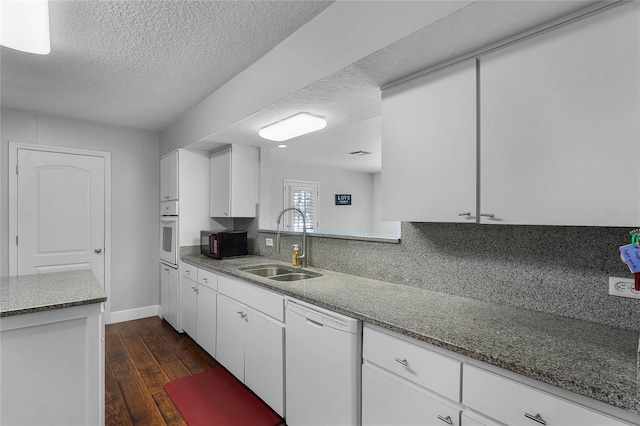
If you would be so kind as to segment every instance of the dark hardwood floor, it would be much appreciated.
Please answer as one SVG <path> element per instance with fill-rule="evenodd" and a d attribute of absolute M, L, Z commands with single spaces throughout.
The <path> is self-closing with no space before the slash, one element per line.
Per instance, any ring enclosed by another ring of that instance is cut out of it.
<path fill-rule="evenodd" d="M 179 334 L 167 323 L 158 317 L 153 317 L 110 325 L 106 325 L 105 358 L 106 362 L 105 375 L 105 425 L 186 425 L 180 414 L 164 390 L 163 385 L 171 380 L 199 373 L 220 366 L 217 362 L 186 334 Z"/>

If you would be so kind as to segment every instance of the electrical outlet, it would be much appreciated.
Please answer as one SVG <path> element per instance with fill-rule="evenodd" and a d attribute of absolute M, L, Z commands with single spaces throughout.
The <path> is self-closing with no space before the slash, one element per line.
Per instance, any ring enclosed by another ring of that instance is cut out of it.
<path fill-rule="evenodd" d="M 266 238 L 266 246 L 271 247 L 273 247 L 273 239 L 271 238 Z"/>
<path fill-rule="evenodd" d="M 634 279 L 623 278 L 613 277 L 609 277 L 609 294 L 615 296 L 640 299 L 640 291 L 636 291 L 634 284 Z"/>

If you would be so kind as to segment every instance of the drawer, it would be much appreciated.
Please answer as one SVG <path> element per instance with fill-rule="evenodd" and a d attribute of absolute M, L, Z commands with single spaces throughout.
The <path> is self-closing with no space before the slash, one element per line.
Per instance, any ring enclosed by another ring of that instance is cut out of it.
<path fill-rule="evenodd" d="M 198 268 L 189 264 L 185 263 L 181 263 L 181 274 L 186 277 L 192 279 L 193 281 L 197 281 Z"/>
<path fill-rule="evenodd" d="M 178 215 L 178 201 L 163 201 L 165 202 L 161 202 L 161 215 L 164 216 L 174 216 Z"/>
<path fill-rule="evenodd" d="M 284 323 L 284 297 L 269 291 L 239 280 L 220 275 L 218 278 L 218 291 L 223 294 L 258 311 L 274 318 Z"/>
<path fill-rule="evenodd" d="M 365 326 L 363 333 L 363 358 L 370 362 L 456 402 L 460 402 L 461 362 L 436 353 L 418 345 Z"/>
<path fill-rule="evenodd" d="M 218 284 L 218 275 L 209 271 L 202 269 L 198 268 L 197 280 L 199 284 L 203 285 L 217 292 Z"/>
<path fill-rule="evenodd" d="M 507 424 L 530 426 L 539 426 L 545 424 L 549 426 L 624 426 L 624 423 L 576 404 L 539 390 L 487 371 L 465 364 L 463 370 L 463 404 L 487 416 Z"/>
<path fill-rule="evenodd" d="M 384 370 L 378 368 L 370 364 L 365 363 L 362 367 L 362 426 L 408 426 L 423 425 L 460 426 L 460 408 L 438 400 L 421 388 Z"/>

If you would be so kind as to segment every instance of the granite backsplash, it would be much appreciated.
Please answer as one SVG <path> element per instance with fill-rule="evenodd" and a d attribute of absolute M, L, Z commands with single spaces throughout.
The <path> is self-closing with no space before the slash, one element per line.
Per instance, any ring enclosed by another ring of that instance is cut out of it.
<path fill-rule="evenodd" d="M 505 304 L 633 330 L 640 330 L 640 300 L 616 297 L 608 295 L 608 276 L 632 278 L 629 270 L 620 260 L 618 247 L 629 242 L 628 228 L 498 225 L 423 223 L 403 222 L 401 226 L 401 241 L 397 244 L 330 238 L 308 238 L 310 265 L 349 274 L 435 291 Z M 235 219 L 235 229 L 247 229 L 250 242 L 249 253 L 289 262 L 291 254 L 291 244 L 300 242 L 300 235 L 282 235 L 282 253 L 276 254 L 274 248 L 265 246 L 265 238 L 274 238 L 272 233 L 258 231 L 256 227 L 257 220 Z"/>

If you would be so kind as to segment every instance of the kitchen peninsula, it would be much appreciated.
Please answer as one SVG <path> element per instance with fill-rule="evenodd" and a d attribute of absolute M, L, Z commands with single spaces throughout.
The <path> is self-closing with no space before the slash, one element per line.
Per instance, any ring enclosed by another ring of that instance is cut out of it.
<path fill-rule="evenodd" d="M 103 306 L 106 296 L 103 288 L 90 270 L 84 270 L 6 277 L 0 278 L 0 378 L 2 386 L 0 424 L 78 424 L 95 425 L 104 424 L 104 329 Z"/>

